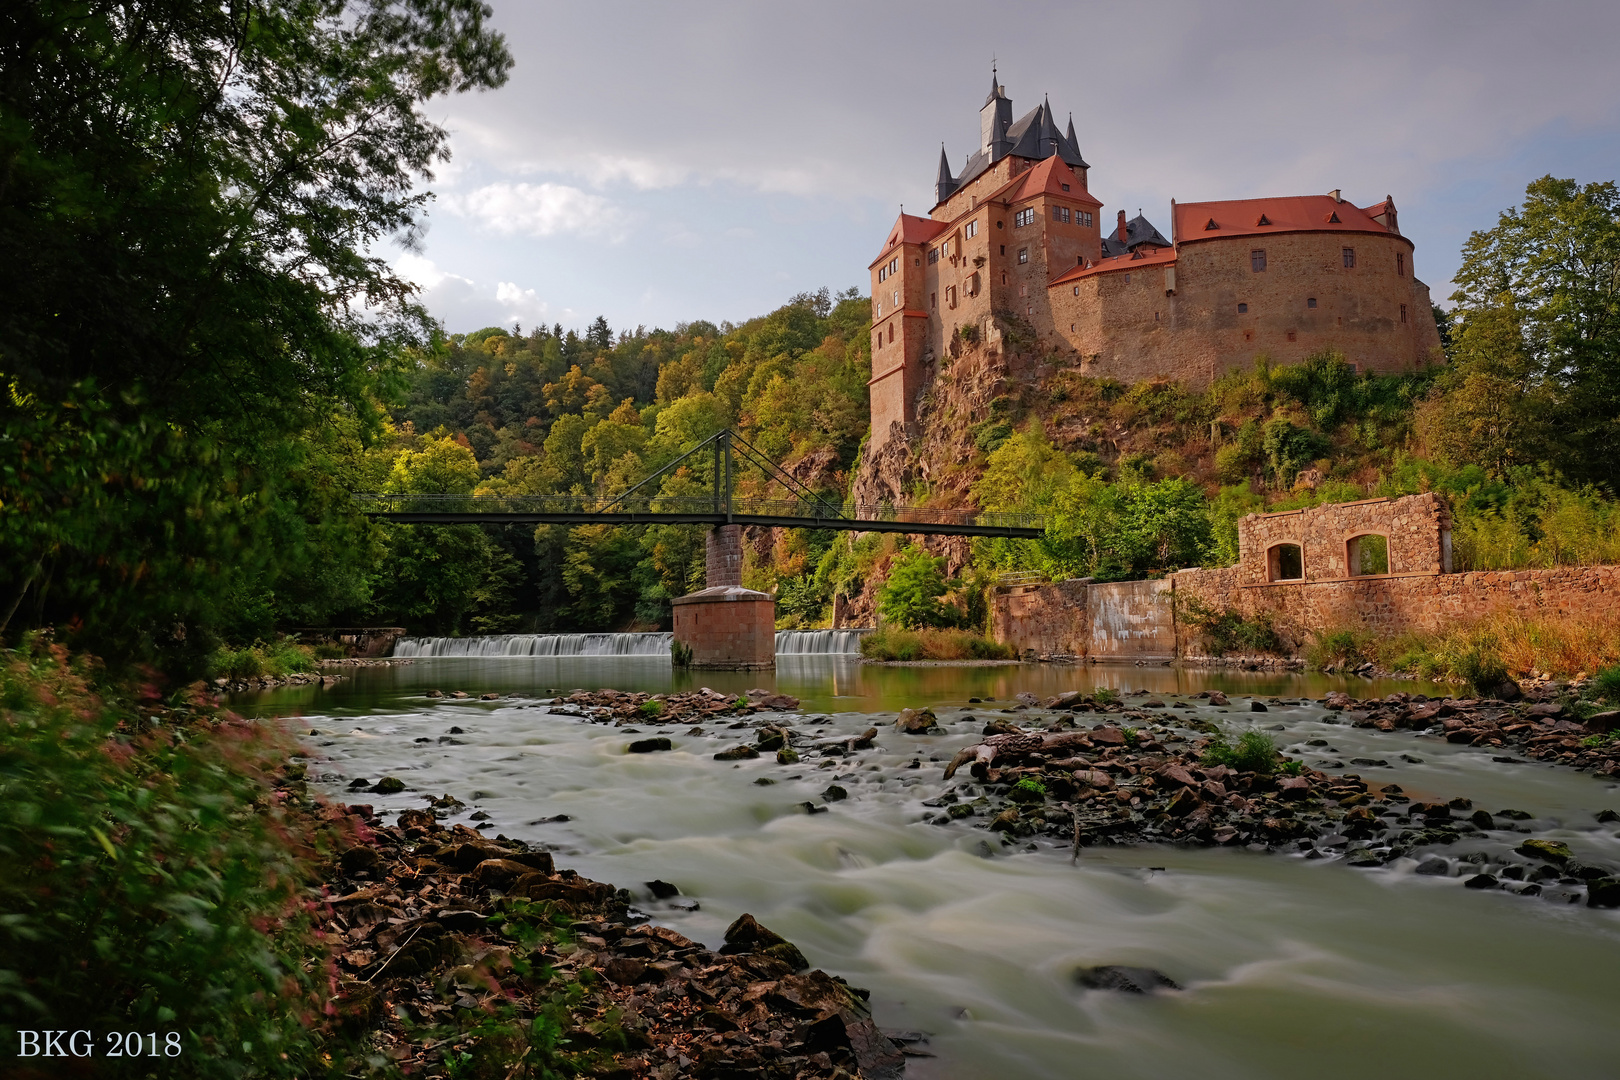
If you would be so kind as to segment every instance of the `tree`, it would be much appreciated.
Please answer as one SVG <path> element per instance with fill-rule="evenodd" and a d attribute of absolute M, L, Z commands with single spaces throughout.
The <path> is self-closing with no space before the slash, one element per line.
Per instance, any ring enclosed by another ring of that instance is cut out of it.
<path fill-rule="evenodd" d="M 1473 233 L 1465 246 L 1454 295 L 1459 352 L 1477 320 L 1498 318 L 1504 306 L 1517 312 L 1522 342 L 1504 344 L 1500 362 L 1516 368 L 1513 354 L 1522 348 L 1526 391 L 1545 391 L 1564 436 L 1557 464 L 1572 477 L 1599 482 L 1609 481 L 1620 467 L 1620 189 L 1612 182 L 1579 184 L 1548 175 L 1528 184 L 1524 206 L 1503 211 L 1495 228 Z"/>
<path fill-rule="evenodd" d="M 958 620 L 959 613 L 940 603 L 940 599 L 951 588 L 943 573 L 944 558 L 930 556 L 921 548 L 910 547 L 900 553 L 891 565 L 888 578 L 877 594 L 878 609 L 886 620 L 905 628 L 953 626 Z"/>
<path fill-rule="evenodd" d="M 241 565 L 254 564 L 261 591 L 300 571 L 283 558 L 263 507 L 302 498 L 290 480 L 309 459 L 304 433 L 333 423 L 373 432 L 381 418 L 374 399 L 391 386 L 406 339 L 425 336 L 430 324 L 376 249 L 391 237 L 413 244 L 433 165 L 447 157 L 447 132 L 428 120 L 421 106 L 439 94 L 500 86 L 512 61 L 478 0 L 253 0 L 208 6 L 177 0 L 89 0 L 15 6 L 0 24 L 0 359 L 13 394 L 1 405 L 8 435 L 60 431 L 73 446 L 29 437 L 0 440 L 0 603 L 30 624 L 53 624 L 112 654 L 195 653 Z M 80 515 L 40 517 L 43 497 Z M 319 514 L 353 514 L 332 501 L 307 505 Z"/>

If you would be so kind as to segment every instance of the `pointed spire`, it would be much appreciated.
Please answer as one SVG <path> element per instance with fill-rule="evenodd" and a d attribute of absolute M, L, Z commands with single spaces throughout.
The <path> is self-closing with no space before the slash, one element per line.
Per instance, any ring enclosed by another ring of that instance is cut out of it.
<path fill-rule="evenodd" d="M 942 142 L 936 189 L 936 203 L 943 203 L 956 189 L 957 185 L 948 162 L 948 155 Z"/>
<path fill-rule="evenodd" d="M 1052 112 L 1048 97 L 1043 100 L 1041 108 L 1041 114 L 1038 149 L 1042 157 L 1049 157 L 1059 154 L 1061 149 L 1059 141 L 1060 137 L 1052 116 Z"/>
<path fill-rule="evenodd" d="M 992 70 L 992 84 L 990 93 L 986 100 L 986 104 L 988 104 L 996 99 L 1000 92 L 998 77 L 995 61 L 993 59 Z"/>

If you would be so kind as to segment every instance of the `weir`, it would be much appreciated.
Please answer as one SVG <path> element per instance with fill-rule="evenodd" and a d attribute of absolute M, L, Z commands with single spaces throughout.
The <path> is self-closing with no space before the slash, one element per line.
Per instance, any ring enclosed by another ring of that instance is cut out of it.
<path fill-rule="evenodd" d="M 671 632 L 645 633 L 515 634 L 472 637 L 406 637 L 397 641 L 392 656 L 404 658 L 462 657 L 467 658 L 540 657 L 670 657 Z M 820 656 L 859 655 L 860 636 L 871 631 L 863 629 L 777 631 L 773 635 L 776 655 Z"/>

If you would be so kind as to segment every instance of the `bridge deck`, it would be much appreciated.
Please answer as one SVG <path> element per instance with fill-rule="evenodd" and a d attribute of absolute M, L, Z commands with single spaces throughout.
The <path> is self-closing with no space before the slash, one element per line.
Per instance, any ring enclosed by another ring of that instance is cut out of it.
<path fill-rule="evenodd" d="M 454 524 L 675 524 L 715 526 L 729 524 L 852 531 L 1021 538 L 1037 538 L 1044 534 L 1044 520 L 1036 515 L 983 513 L 974 511 L 885 506 L 836 506 L 823 502 L 764 500 L 739 500 L 718 504 L 711 498 L 647 498 L 625 502 L 573 496 L 543 496 L 523 497 L 432 495 L 358 495 L 354 498 L 368 517 L 403 523 Z"/>

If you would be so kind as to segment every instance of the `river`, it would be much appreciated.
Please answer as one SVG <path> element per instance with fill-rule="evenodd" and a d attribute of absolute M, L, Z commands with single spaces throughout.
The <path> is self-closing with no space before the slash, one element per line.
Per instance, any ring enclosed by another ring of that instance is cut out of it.
<path fill-rule="evenodd" d="M 1296 702 L 1346 684 L 1328 677 L 1126 666 L 872 667 L 838 655 L 781 656 L 776 673 L 675 673 L 661 656 L 429 657 L 399 668 L 363 669 L 335 688 L 293 687 L 237 702 L 245 712 L 294 717 L 316 756 L 310 776 L 335 797 L 356 777 L 399 776 L 410 788 L 397 797 L 357 796 L 391 812 L 446 792 L 487 816 L 493 831 L 551 846 L 564 866 L 635 891 L 652 917 L 712 946 L 744 910 L 799 945 L 813 964 L 870 989 L 879 1024 L 928 1032 L 933 1058 L 911 1059 L 906 1075 L 923 1080 L 1122 1078 L 1613 1077 L 1619 1072 L 1611 1031 L 1620 999 L 1620 913 L 1461 887 L 1466 863 L 1446 877 L 1415 875 L 1411 859 L 1370 871 L 1338 862 L 1230 849 L 1086 848 L 1075 865 L 1066 847 L 1009 845 L 968 823 L 922 824 L 923 802 L 946 791 L 941 765 L 1018 692 L 1145 688 L 1173 703 L 1203 688 Z M 1426 737 L 1351 728 L 1309 701 L 1253 712 L 1198 706 L 1198 714 L 1237 734 L 1253 724 L 1313 765 L 1368 756 L 1391 766 L 1349 770 L 1399 784 L 1415 797 L 1467 795 L 1485 809 L 1525 809 L 1530 833 L 1563 839 L 1586 861 L 1620 867 L 1620 839 L 1593 812 L 1620 805 L 1618 786 L 1554 766 L 1492 762 L 1490 753 Z M 749 736 L 720 725 L 697 737 L 681 726 L 637 725 L 675 740 L 674 753 L 625 755 L 631 732 L 552 713 L 538 701 L 579 686 L 662 691 L 706 685 L 730 693 L 760 686 L 804 699 L 794 727 L 828 734 L 888 726 L 900 706 L 933 704 L 948 735 L 913 738 L 886 731 L 874 753 L 820 767 L 714 761 L 712 754 Z M 1079 989 L 1073 970 L 1098 963 L 1153 966 L 1179 981 L 1185 990 L 1145 997 Z M 1442 854 L 1506 853 L 1517 836 L 1466 836 Z M 700 909 L 686 912 L 650 899 L 644 881 L 673 881 Z M 803 811 L 834 780 L 850 794 L 823 814 Z M 426 688 L 473 693 L 470 700 L 427 699 Z M 1356 681 L 1358 696 L 1396 688 Z"/>

